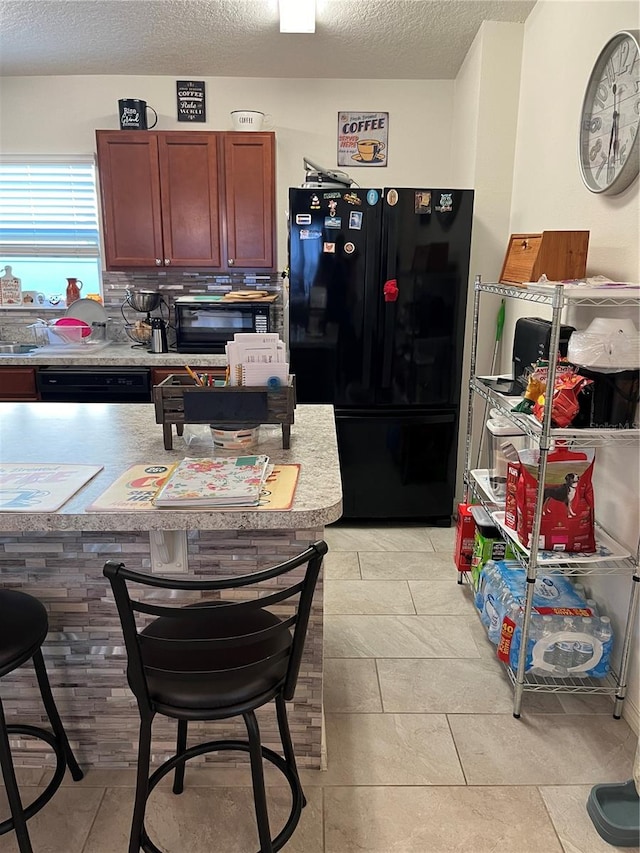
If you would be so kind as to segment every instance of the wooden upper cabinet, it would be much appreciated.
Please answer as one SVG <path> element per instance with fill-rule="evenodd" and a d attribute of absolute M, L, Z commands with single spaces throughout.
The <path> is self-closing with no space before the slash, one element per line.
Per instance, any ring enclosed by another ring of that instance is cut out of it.
<path fill-rule="evenodd" d="M 198 267 L 219 268 L 221 264 L 220 206 L 217 134 L 204 132 L 169 132 L 158 134 L 162 215 L 162 226 L 165 266 Z"/>
<path fill-rule="evenodd" d="M 103 220 L 106 269 L 169 266 L 214 269 L 257 269 L 266 271 L 275 269 L 275 146 L 273 133 L 225 133 L 201 131 L 96 131 Z"/>
<path fill-rule="evenodd" d="M 240 132 L 223 134 L 227 263 L 229 268 L 256 268 L 268 270 L 275 268 L 275 149 L 273 133 Z"/>
<path fill-rule="evenodd" d="M 163 253 L 158 145 L 156 135 L 137 131 L 96 131 L 99 173 L 101 193 L 106 269 L 158 266 L 163 265 Z"/>

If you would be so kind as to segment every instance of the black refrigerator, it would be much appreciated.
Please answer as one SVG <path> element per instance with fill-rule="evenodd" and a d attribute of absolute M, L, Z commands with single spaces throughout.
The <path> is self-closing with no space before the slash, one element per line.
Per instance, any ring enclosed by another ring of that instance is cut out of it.
<path fill-rule="evenodd" d="M 453 508 L 473 203 L 473 190 L 421 188 L 371 189 L 329 188 L 291 188 L 289 195 L 289 274 L 290 284 L 289 337 L 291 370 L 296 376 L 298 403 L 327 403 L 334 404 L 344 499 L 344 519 L 417 519 L 449 524 Z"/>

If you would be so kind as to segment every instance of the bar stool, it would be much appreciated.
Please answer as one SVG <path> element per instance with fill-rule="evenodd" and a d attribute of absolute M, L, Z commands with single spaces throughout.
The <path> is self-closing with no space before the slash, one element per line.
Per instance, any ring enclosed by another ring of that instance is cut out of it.
<path fill-rule="evenodd" d="M 28 660 L 32 658 L 42 699 L 53 733 L 39 727 L 23 725 L 6 724 L 3 707 L 0 700 L 0 764 L 12 817 L 0 823 L 0 836 L 14 829 L 20 853 L 33 853 L 25 822 L 47 804 L 61 784 L 67 767 L 76 782 L 84 777 L 72 752 L 52 694 L 43 659 L 41 648 L 48 631 L 47 613 L 42 603 L 32 596 L 16 590 L 0 590 L 0 678 L 15 670 Z M 53 776 L 46 788 L 31 805 L 23 808 L 19 793 L 9 745 L 9 735 L 33 736 L 47 743 L 53 750 L 56 756 L 56 768 Z"/>
<path fill-rule="evenodd" d="M 186 761 L 215 750 L 235 750 L 249 753 L 260 853 L 274 853 L 282 848 L 293 833 L 306 802 L 299 779 L 284 702 L 294 696 L 315 586 L 327 545 L 320 540 L 299 555 L 269 569 L 243 576 L 203 581 L 155 577 L 127 570 L 123 564 L 108 560 L 103 571 L 111 584 L 122 627 L 128 658 L 128 681 L 137 701 L 140 717 L 136 794 L 128 853 L 162 853 L 148 837 L 144 824 L 146 800 L 161 779 L 175 769 L 173 792 L 179 795 L 183 790 Z M 268 760 L 284 774 L 292 792 L 292 808 L 286 823 L 275 839 L 271 838 L 264 780 L 262 759 Z M 187 728 L 189 720 L 208 721 L 221 720 L 242 715 L 249 740 L 217 740 L 187 748 Z M 152 721 L 157 713 L 177 719 L 177 746 L 175 754 L 149 776 Z M 274 699 L 284 758 L 261 744 L 256 709 Z M 176 606 L 175 591 L 221 592 L 246 588 L 261 597 L 205 600 L 184 606 Z M 143 600 L 130 598 L 129 584 L 168 590 L 167 598 L 158 604 L 157 592 Z M 278 617 L 267 608 L 288 603 L 291 615 Z M 281 580 L 283 576 L 306 564 L 305 576 Z M 135 620 L 138 615 L 157 617 L 141 629 Z M 255 586 L 278 577 L 276 591 Z"/>

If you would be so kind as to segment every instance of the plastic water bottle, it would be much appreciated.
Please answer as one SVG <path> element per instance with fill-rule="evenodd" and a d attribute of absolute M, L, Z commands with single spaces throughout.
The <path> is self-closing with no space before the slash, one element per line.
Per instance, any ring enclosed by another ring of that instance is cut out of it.
<path fill-rule="evenodd" d="M 578 582 L 574 584 L 574 591 L 584 599 L 586 598 L 585 588 L 583 584 Z"/>
<path fill-rule="evenodd" d="M 605 675 L 609 668 L 610 655 L 613 639 L 613 632 L 610 618 L 605 615 L 594 620 L 595 623 L 593 632 L 594 640 L 602 643 L 602 658 L 594 668 L 591 674 L 597 677 L 601 677 Z"/>
<path fill-rule="evenodd" d="M 553 663 L 555 655 L 555 644 L 548 644 L 548 637 L 555 633 L 554 618 L 550 615 L 545 615 L 542 617 L 541 640 L 544 644 L 545 648 L 543 655 L 543 660 L 547 663 Z"/>
<path fill-rule="evenodd" d="M 595 638 L 601 641 L 603 645 L 611 642 L 613 634 L 610 617 L 603 616 L 596 620 L 596 625 L 593 634 Z"/>
<path fill-rule="evenodd" d="M 554 658 L 555 672 L 559 675 L 567 675 L 570 668 L 575 665 L 575 657 L 574 642 L 570 635 L 575 631 L 573 619 L 570 617 L 564 617 L 561 630 L 563 635 L 561 639 L 556 642 Z"/>
<path fill-rule="evenodd" d="M 578 666 L 583 665 L 593 658 L 594 650 L 593 643 L 586 640 L 577 640 L 574 645 L 574 657 L 575 661 L 573 665 Z M 579 632 L 586 635 L 593 636 L 593 617 L 583 617 L 580 621 Z M 588 672 L 585 670 L 574 674 L 581 677 L 585 677 Z"/>
<path fill-rule="evenodd" d="M 596 601 L 592 599 L 586 599 L 586 604 L 591 610 L 595 618 L 598 616 L 598 611 Z"/>

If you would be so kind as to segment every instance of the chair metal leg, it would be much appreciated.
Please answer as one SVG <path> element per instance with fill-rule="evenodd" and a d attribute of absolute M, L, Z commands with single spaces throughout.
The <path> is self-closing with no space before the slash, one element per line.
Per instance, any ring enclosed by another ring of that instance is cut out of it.
<path fill-rule="evenodd" d="M 136 790 L 128 853 L 139 853 L 143 834 L 145 812 L 149 786 L 149 773 L 152 725 L 153 716 L 148 718 L 141 718 L 139 736 Z"/>
<path fill-rule="evenodd" d="M 301 786 L 289 727 L 285 701 L 282 694 L 278 694 L 275 700 L 278 724 L 283 749 L 286 762 L 291 768 L 298 782 L 302 796 L 302 802 L 303 808 L 307 803 L 306 798 Z"/>
<path fill-rule="evenodd" d="M 181 755 L 185 753 L 187 742 L 187 732 L 188 724 L 187 720 L 178 720 L 177 740 L 176 755 Z M 186 762 L 182 762 L 176 766 L 174 778 L 173 791 L 174 794 L 182 794 L 184 787 L 184 779 Z"/>
<path fill-rule="evenodd" d="M 20 853 L 33 853 L 28 833 L 22 804 L 18 788 L 9 744 L 3 707 L 0 700 L 0 766 L 5 786 L 16 837 Z"/>
<path fill-rule="evenodd" d="M 273 849 L 269 824 L 262 758 L 262 750 L 259 729 L 254 711 L 247 711 L 243 715 L 248 734 L 254 802 L 260 845 L 260 853 L 273 853 Z"/>
<path fill-rule="evenodd" d="M 41 650 L 39 649 L 33 654 L 33 662 L 38 682 L 43 703 L 54 733 L 62 748 L 67 765 L 74 781 L 80 781 L 84 775 L 78 764 L 72 751 L 63 725 L 59 715 L 51 689 Z"/>

